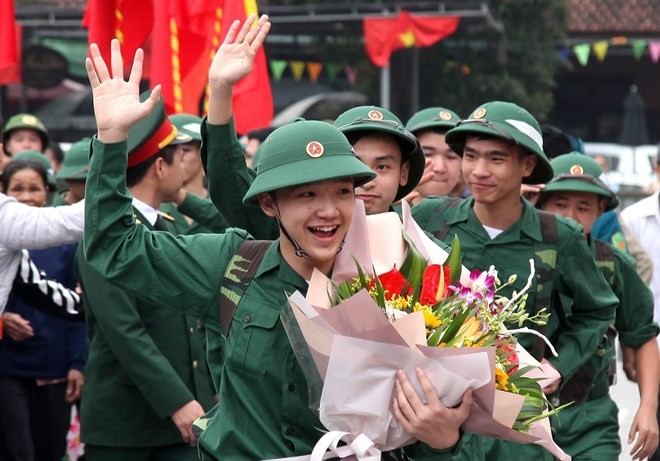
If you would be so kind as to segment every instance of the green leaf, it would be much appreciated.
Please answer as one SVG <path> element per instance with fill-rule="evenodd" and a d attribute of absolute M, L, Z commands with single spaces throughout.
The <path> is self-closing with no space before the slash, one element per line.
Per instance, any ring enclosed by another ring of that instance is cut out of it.
<path fill-rule="evenodd" d="M 419 301 L 424 270 L 427 268 L 428 263 L 418 250 L 413 242 L 408 235 L 404 231 L 403 237 L 408 245 L 408 251 L 405 259 L 400 269 L 401 274 L 405 277 L 408 283 L 407 285 L 413 288 L 412 301 L 413 304 Z"/>
<path fill-rule="evenodd" d="M 444 264 L 449 265 L 450 269 L 450 274 L 451 284 L 455 286 L 460 280 L 462 269 L 462 257 L 460 243 L 458 236 L 454 235 L 452 243 L 450 252 Z"/>

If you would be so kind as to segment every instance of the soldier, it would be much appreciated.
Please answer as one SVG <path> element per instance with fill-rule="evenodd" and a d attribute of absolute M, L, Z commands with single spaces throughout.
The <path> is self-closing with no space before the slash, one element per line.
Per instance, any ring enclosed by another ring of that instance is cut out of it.
<path fill-rule="evenodd" d="M 84 198 L 87 173 L 89 169 L 89 147 L 91 142 L 91 138 L 83 138 L 72 145 L 65 156 L 62 167 L 55 175 L 55 179 L 59 182 L 64 182 L 66 185 L 66 190 L 60 195 L 62 203 L 71 204 L 78 202 Z"/>
<path fill-rule="evenodd" d="M 656 341 L 658 326 L 653 323 L 653 296 L 636 271 L 634 260 L 623 251 L 604 241 L 592 238 L 591 231 L 596 220 L 603 212 L 617 208 L 618 201 L 614 193 L 600 180 L 604 172 L 596 161 L 575 151 L 558 157 L 551 162 L 555 176 L 540 193 L 539 208 L 576 221 L 581 225 L 598 266 L 620 301 L 611 331 L 600 344 L 597 351 L 564 386 L 555 401 L 556 406 L 574 400 L 575 404 L 565 409 L 554 419 L 555 441 L 576 460 L 616 461 L 621 453 L 617 407 L 609 395 L 609 385 L 613 384 L 612 371 L 616 372 L 615 341 L 617 332 L 622 345 L 633 349 L 640 392 L 640 405 L 630 430 L 630 440 L 638 439 L 630 452 L 634 459 L 645 459 L 653 453 L 658 444 L 658 424 L 656 420 L 657 396 L 660 374 L 660 358 Z"/>
<path fill-rule="evenodd" d="M 214 388 L 206 362 L 205 331 L 196 317 L 158 307 L 139 296 L 146 293 L 128 293 L 112 284 L 87 264 L 81 251 L 77 256 L 77 267 L 82 287 L 90 340 L 86 390 L 83 394 L 81 416 L 81 436 L 88 460 L 197 460 L 195 441 L 191 433 L 191 423 L 214 405 Z M 162 101 L 149 116 L 133 126 L 128 134 L 128 167 L 122 177 L 122 189 L 124 176 L 134 200 L 127 199 L 130 212 L 127 218 L 135 227 L 175 234 L 172 218 L 157 210 L 162 202 L 174 200 L 182 187 L 184 175 L 181 144 L 192 140 L 189 136 L 177 132 L 165 115 Z M 94 181 L 87 191 L 102 187 Z"/>
<path fill-rule="evenodd" d="M 201 140 L 202 140 L 200 131 L 202 119 L 194 115 L 182 113 L 170 116 L 170 120 L 179 132 L 190 136 L 191 140 L 181 145 L 185 172 L 183 187 L 174 202 L 165 203 L 159 208 L 165 213 L 175 218 L 174 225 L 177 234 L 184 234 L 189 235 L 207 232 L 224 232 L 227 226 L 224 220 L 208 197 L 208 191 L 206 187 L 206 179 L 200 155 Z"/>
<path fill-rule="evenodd" d="M 262 246 L 261 261 L 243 253 L 248 233 L 232 228 L 224 234 L 204 234 L 177 237 L 134 225 L 130 203 L 124 184 L 128 127 L 150 112 L 159 97 L 159 86 L 144 104 L 137 97 L 143 54 L 138 50 L 129 82 L 123 82 L 119 41 L 112 41 L 112 78 L 95 44 L 86 65 L 93 90 L 99 136 L 93 142 L 88 190 L 95 192 L 87 196 L 86 258 L 98 273 L 134 294 L 147 296 L 151 302 L 201 316 L 207 328 L 210 351 L 227 335 L 225 366 L 218 366 L 211 354 L 210 363 L 219 389 L 220 413 L 210 420 L 198 443 L 204 459 L 266 459 L 309 454 L 322 433 L 320 421 L 309 408 L 306 382 L 279 318 L 286 301 L 286 292 L 305 291 L 313 268 L 329 273 L 351 222 L 355 206 L 354 188 L 374 179 L 375 173 L 358 160 L 346 138 L 333 125 L 318 121 L 297 121 L 276 130 L 262 148 L 259 171 L 244 198 L 245 205 L 257 206 L 280 222 L 280 239 Z M 424 389 L 425 404 L 404 375 L 398 376 L 393 405 L 396 418 L 419 442 L 402 449 L 411 460 L 449 459 L 460 440 L 459 427 L 465 419 L 472 401 L 469 391 L 458 408 L 446 408 L 441 404 L 422 371 L 417 375 Z M 209 127 L 231 132 L 231 85 L 252 65 L 255 53 L 271 27 L 264 15 L 252 29 L 256 17 L 252 14 L 240 29 L 238 20 L 233 24 L 210 69 Z M 235 279 L 243 267 L 252 272 L 242 296 L 227 290 L 226 279 Z M 209 143 L 217 141 L 209 128 Z M 235 136 L 223 139 L 239 145 Z M 233 56 L 228 65 L 219 65 L 229 56 Z M 229 304 L 219 303 L 223 296 L 229 298 Z"/>
<path fill-rule="evenodd" d="M 3 130 L 3 145 L 5 154 L 11 157 L 20 152 L 28 150 L 37 151 L 43 153 L 49 144 L 49 137 L 47 129 L 37 117 L 27 113 L 20 113 L 9 118 L 6 123 Z"/>
<path fill-rule="evenodd" d="M 392 205 L 413 191 L 423 174 L 425 160 L 418 141 L 392 112 L 375 106 L 361 106 L 349 110 L 340 115 L 334 123 L 346 136 L 355 149 L 356 156 L 378 174 L 377 178 L 356 190 L 356 197 L 363 200 L 367 214 L 373 214 L 392 211 Z M 219 127 L 207 123 L 202 126 L 203 139 L 202 156 L 208 172 L 210 197 L 229 225 L 248 230 L 255 238 L 272 239 L 278 235 L 277 223 L 257 210 L 244 209 L 240 201 L 254 179 L 255 172 L 247 168 L 242 160 L 242 151 L 224 140 L 236 137 L 233 122 Z M 218 144 L 206 140 L 210 133 L 217 134 Z"/>
<path fill-rule="evenodd" d="M 413 115 L 407 123 L 405 127 L 418 138 L 423 152 L 427 160 L 431 159 L 431 165 L 426 168 L 426 172 L 432 172 L 432 178 L 423 184 L 419 184 L 415 190 L 420 195 L 414 198 L 412 203 L 416 204 L 424 198 L 430 196 L 451 196 L 458 183 L 462 182 L 461 165 L 461 158 L 445 143 L 445 134 L 459 122 L 460 118 L 454 111 L 441 107 L 430 107 L 422 110 Z"/>
<path fill-rule="evenodd" d="M 543 331 L 559 352 L 559 357 L 549 356 L 543 343 L 531 335 L 521 335 L 518 341 L 540 360 L 547 362 L 559 372 L 562 379 L 545 388 L 544 392 L 551 395 L 577 371 L 591 356 L 614 316 L 617 299 L 597 268 L 578 226 L 560 217 L 537 211 L 530 203 L 520 197 L 521 183 L 540 184 L 552 179 L 552 169 L 543 152 L 541 132 L 538 123 L 525 109 L 508 102 L 495 101 L 481 105 L 446 135 L 447 142 L 462 158 L 462 173 L 474 197 L 464 200 L 449 198 L 428 198 L 413 209 L 413 215 L 421 227 L 449 244 L 455 235 L 459 237 L 465 266 L 475 269 L 485 269 L 494 263 L 503 281 L 515 274 L 517 279 L 505 296 L 522 289 L 530 272 L 530 260 L 534 261 L 536 272 L 533 288 L 528 291 L 527 309 L 533 312 L 547 307 L 551 315 L 549 323 Z M 536 447 L 484 438 L 487 459 L 530 459 L 537 454 Z M 527 449 L 534 453 L 526 457 Z"/>

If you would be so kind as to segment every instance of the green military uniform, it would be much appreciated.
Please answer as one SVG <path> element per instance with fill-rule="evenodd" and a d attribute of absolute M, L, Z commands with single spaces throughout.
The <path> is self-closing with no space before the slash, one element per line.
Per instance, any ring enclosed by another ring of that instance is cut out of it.
<path fill-rule="evenodd" d="M 286 303 L 286 293 L 306 292 L 307 282 L 289 266 L 280 253 L 279 241 L 275 241 L 267 251 L 247 290 L 240 299 L 228 329 L 225 366 L 220 369 L 210 360 L 214 377 L 221 377 L 219 390 L 220 408 L 218 416 L 211 419 L 199 442 L 204 459 L 255 460 L 309 454 L 322 433 L 322 426 L 316 415 L 309 409 L 307 385 L 280 320 L 280 311 Z M 224 234 L 203 234 L 175 237 L 170 234 L 149 232 L 144 226 L 135 226 L 123 179 L 126 162 L 126 143 L 105 144 L 95 141 L 93 145 L 92 167 L 89 179 L 86 207 L 86 253 L 90 263 L 119 286 L 135 294 L 147 294 L 150 302 L 171 307 L 202 319 L 207 329 L 208 350 L 213 350 L 224 340 L 220 320 L 219 301 L 221 294 L 231 297 L 221 285 L 225 269 L 230 265 L 239 269 L 234 255 L 239 247 L 249 236 L 244 230 L 230 229 Z M 262 153 L 263 168 L 244 199 L 253 203 L 259 193 L 292 185 L 351 176 L 358 185 L 374 177 L 374 173 L 356 160 L 348 143 L 334 128 L 323 122 L 298 122 L 281 128 L 272 135 L 271 154 Z M 449 460 L 454 449 L 434 450 L 418 442 L 404 449 L 412 460 Z M 282 175 L 281 157 L 286 167 L 302 159 L 313 167 L 299 168 L 299 175 Z M 323 146 L 322 155 L 314 159 L 311 152 L 318 152 L 318 144 Z M 313 150 L 304 146 L 312 139 L 317 143 Z M 285 146 L 296 147 L 284 151 Z M 220 130 L 232 127 L 214 127 Z"/>
<path fill-rule="evenodd" d="M 86 445 L 87 459 L 103 461 L 117 459 L 144 460 L 197 460 L 197 450 L 184 443 L 180 432 L 170 415 L 194 399 L 207 411 L 213 406 L 215 391 L 206 359 L 205 330 L 197 317 L 162 308 L 140 297 L 157 288 L 142 284 L 137 292 L 128 292 L 112 284 L 89 265 L 80 250 L 77 260 L 78 272 L 83 291 L 90 342 L 86 381 L 81 408 L 81 439 Z M 151 156 L 144 149 L 152 149 L 151 157 L 159 151 L 157 145 L 185 141 L 175 139 L 176 130 L 166 121 L 162 101 L 152 115 L 129 133 L 131 157 L 139 153 L 144 161 Z M 127 197 L 128 222 L 136 228 L 172 235 L 177 233 L 171 218 L 160 213 L 153 226 L 147 218 L 131 206 L 131 200 Z M 99 182 L 87 181 L 88 193 L 93 192 Z M 124 156 L 121 178 L 125 176 L 126 160 Z M 156 135 L 164 138 L 150 143 Z M 123 179 L 120 187 L 125 190 Z"/>
<path fill-rule="evenodd" d="M 562 404 L 576 399 L 577 403 L 565 409 L 552 419 L 554 440 L 575 460 L 616 461 L 621 453 L 618 418 L 618 408 L 608 395 L 615 352 L 614 337 L 608 335 L 608 339 L 601 342 L 598 349 L 582 367 L 574 379 L 580 382 L 566 384 L 574 390 L 559 395 L 556 404 Z M 588 236 L 589 244 L 594 259 L 620 302 L 616 310 L 614 327 L 623 346 L 637 348 L 656 337 L 659 330 L 657 325 L 653 323 L 653 294 L 638 275 L 634 260 L 623 251 L 603 241 L 594 239 Z M 613 192 L 599 179 L 604 170 L 592 159 L 579 153 L 570 153 L 555 158 L 552 163 L 555 176 L 542 192 L 540 204 L 549 193 L 561 191 L 592 193 L 608 199 L 605 210 L 615 209 L 618 202 Z"/>
<path fill-rule="evenodd" d="M 174 203 L 165 203 L 159 209 L 166 214 L 174 218 L 173 225 L 175 230 L 175 234 L 187 235 L 191 235 L 199 233 L 221 233 L 225 231 L 228 226 L 211 201 L 189 192 L 181 205 L 177 207 Z M 186 217 L 194 218 L 192 222 L 188 223 Z"/>
<path fill-rule="evenodd" d="M 524 287 L 530 273 L 529 261 L 533 259 L 536 267 L 536 278 L 533 286 L 528 292 L 526 308 L 531 313 L 548 306 L 551 317 L 543 331 L 560 354 L 553 358 L 532 335 L 518 335 L 519 342 L 539 358 L 543 354 L 560 373 L 564 383 L 586 362 L 599 343 L 613 317 L 617 299 L 597 268 L 578 226 L 566 219 L 550 215 L 542 216 L 526 201 L 521 199 L 523 209 L 521 218 L 492 239 L 473 211 L 474 199 L 428 198 L 413 209 L 413 216 L 421 227 L 446 243 L 450 243 L 455 235 L 460 239 L 464 265 L 472 269 L 486 270 L 490 265 L 495 265 L 500 280 L 506 280 L 512 275 L 517 275 L 517 280 L 500 294 L 509 297 Z M 474 133 L 501 138 L 518 145 L 537 156 L 537 165 L 530 175 L 522 181 L 528 183 L 546 183 L 552 176 L 552 169 L 541 148 L 542 141 L 538 124 L 525 110 L 509 103 L 491 102 L 480 107 L 446 135 L 447 143 L 461 156 L 467 133 Z M 487 459 L 532 459 L 540 453 L 539 446 L 523 445 L 481 437 L 484 444 Z"/>
<path fill-rule="evenodd" d="M 66 153 L 60 170 L 55 174 L 55 178 L 58 184 L 58 191 L 53 200 L 52 206 L 66 205 L 65 195 L 69 188 L 67 181 L 76 181 L 85 182 L 89 168 L 89 150 L 91 138 L 83 138 L 73 144 Z"/>

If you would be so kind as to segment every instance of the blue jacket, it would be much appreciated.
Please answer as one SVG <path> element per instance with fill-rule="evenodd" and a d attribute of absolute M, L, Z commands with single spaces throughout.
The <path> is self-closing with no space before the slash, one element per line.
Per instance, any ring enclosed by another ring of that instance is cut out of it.
<path fill-rule="evenodd" d="M 7 312 L 17 313 L 30 322 L 35 334 L 32 338 L 19 342 L 12 340 L 6 333 L 0 344 L 0 375 L 14 377 L 41 379 L 65 378 L 71 368 L 84 372 L 87 356 L 87 341 L 84 323 L 66 321 L 51 317 L 31 307 L 11 294 L 6 308 Z M 75 289 L 77 281 L 74 269 L 74 258 L 77 245 L 69 244 L 50 248 L 30 251 L 30 255 L 38 268 L 50 278 L 56 280 L 71 289 Z"/>

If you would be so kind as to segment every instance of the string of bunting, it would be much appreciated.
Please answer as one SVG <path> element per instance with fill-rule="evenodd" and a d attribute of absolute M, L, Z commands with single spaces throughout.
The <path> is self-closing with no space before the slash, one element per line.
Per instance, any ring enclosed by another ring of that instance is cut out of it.
<path fill-rule="evenodd" d="M 592 52 L 596 59 L 600 62 L 604 61 L 611 46 L 630 46 L 632 54 L 637 61 L 641 60 L 647 48 L 652 62 L 657 63 L 660 59 L 660 40 L 632 39 L 621 36 L 617 36 L 606 40 L 600 40 L 592 42 L 578 43 L 569 48 L 565 46 L 558 49 L 558 56 L 561 62 L 567 61 L 572 51 L 581 65 L 585 67 L 588 63 Z"/>
<path fill-rule="evenodd" d="M 347 65 L 342 65 L 337 63 L 308 62 L 297 60 L 290 60 L 292 61 L 271 59 L 269 65 L 272 77 L 276 81 L 280 81 L 285 71 L 288 69 L 293 77 L 296 81 L 301 81 L 306 74 L 313 83 L 317 83 L 324 70 L 329 81 L 334 82 L 342 70 L 344 75 L 350 84 L 354 85 L 357 79 L 357 68 Z"/>

